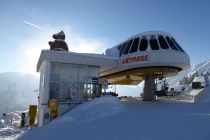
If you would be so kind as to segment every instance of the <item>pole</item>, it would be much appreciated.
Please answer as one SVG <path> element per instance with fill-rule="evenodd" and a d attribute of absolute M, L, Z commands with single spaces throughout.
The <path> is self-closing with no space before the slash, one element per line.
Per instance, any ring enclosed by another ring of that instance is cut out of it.
<path fill-rule="evenodd" d="M 151 75 L 146 75 L 145 82 L 144 90 L 143 99 L 145 101 L 151 101 L 155 100 L 155 84 L 154 75 L 150 74 Z"/>

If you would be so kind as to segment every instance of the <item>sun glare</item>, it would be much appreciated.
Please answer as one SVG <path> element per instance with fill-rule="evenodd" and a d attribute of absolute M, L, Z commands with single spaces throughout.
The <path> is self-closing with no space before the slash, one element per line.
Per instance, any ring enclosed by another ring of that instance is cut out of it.
<path fill-rule="evenodd" d="M 36 65 L 38 61 L 41 51 L 40 49 L 31 48 L 26 50 L 25 49 L 25 54 L 26 58 L 25 59 L 25 63 L 24 72 L 28 73 L 37 74 L 38 74 L 36 71 Z"/>
<path fill-rule="evenodd" d="M 33 39 L 29 39 L 24 42 L 22 46 L 21 56 L 23 63 L 21 63 L 25 66 L 23 66 L 21 71 L 25 73 L 28 73 L 37 74 L 36 70 L 36 66 L 40 56 L 42 49 L 49 49 L 50 47 L 47 42 L 54 39 L 50 39 L 51 37 L 51 35 L 47 34 L 49 35 L 43 35 L 43 37 L 33 37 L 37 39 L 35 43 Z M 101 52 L 105 50 L 105 41 L 98 39 L 87 39 L 87 38 L 71 36 L 71 40 L 67 39 L 69 38 L 67 37 L 66 41 L 68 45 L 69 49 L 69 51 L 73 52 L 86 53 L 103 53 Z"/>

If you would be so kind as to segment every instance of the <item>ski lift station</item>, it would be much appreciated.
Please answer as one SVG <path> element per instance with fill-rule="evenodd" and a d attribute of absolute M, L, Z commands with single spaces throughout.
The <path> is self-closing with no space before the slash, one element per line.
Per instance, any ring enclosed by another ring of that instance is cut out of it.
<path fill-rule="evenodd" d="M 50 121 L 55 116 L 61 116 L 76 105 L 85 101 L 91 98 L 100 97 L 102 90 L 102 82 L 107 79 L 109 84 L 126 85 L 138 85 L 143 79 L 145 82 L 143 100 L 146 101 L 151 101 L 155 100 L 155 84 L 154 80 L 158 78 L 173 76 L 177 75 L 179 71 L 189 68 L 190 64 L 189 56 L 188 55 L 177 42 L 175 38 L 170 34 L 165 32 L 155 31 L 153 32 L 144 32 L 131 37 L 115 46 L 106 50 L 105 54 L 99 54 L 77 53 L 68 51 L 68 47 L 64 40 L 65 40 L 64 32 L 53 35 L 54 41 L 49 43 L 51 48 L 48 50 L 42 50 L 37 66 L 37 72 L 40 72 L 39 102 L 38 105 L 38 126 L 42 126 Z M 56 106 L 54 111 L 51 106 Z M 53 99 L 57 102 L 52 102 Z"/>

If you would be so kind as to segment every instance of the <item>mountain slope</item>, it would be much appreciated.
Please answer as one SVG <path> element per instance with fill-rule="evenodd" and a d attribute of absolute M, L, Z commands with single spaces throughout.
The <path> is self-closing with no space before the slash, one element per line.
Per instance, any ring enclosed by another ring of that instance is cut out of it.
<path fill-rule="evenodd" d="M 19 110 L 25 110 L 27 109 L 29 104 L 35 104 L 37 103 L 37 99 L 38 93 L 35 93 L 34 90 L 38 89 L 39 84 L 39 77 L 31 74 L 18 73 L 14 72 L 8 72 L 6 73 L 0 73 L 0 97 L 1 95 L 0 102 L 0 113 L 2 113 L 6 111 L 9 112 Z"/>
<path fill-rule="evenodd" d="M 179 84 L 179 82 L 185 78 L 189 78 L 194 75 L 197 74 L 197 76 L 201 76 L 203 74 L 207 74 L 209 73 L 210 75 L 210 60 L 206 61 L 205 61 L 199 64 L 194 67 L 187 70 L 184 70 L 180 72 L 177 76 L 167 78 L 167 81 L 169 85 L 175 85 Z"/>

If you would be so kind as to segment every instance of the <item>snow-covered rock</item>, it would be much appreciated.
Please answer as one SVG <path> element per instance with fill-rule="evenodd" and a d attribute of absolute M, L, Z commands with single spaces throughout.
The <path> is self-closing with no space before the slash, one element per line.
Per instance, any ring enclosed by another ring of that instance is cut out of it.
<path fill-rule="evenodd" d="M 27 129 L 28 128 L 19 128 L 21 120 L 21 114 L 22 112 L 17 111 L 15 112 L 7 113 L 6 116 L 4 116 L 0 118 L 0 140 L 15 140 L 23 134 Z"/>

